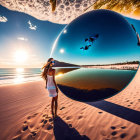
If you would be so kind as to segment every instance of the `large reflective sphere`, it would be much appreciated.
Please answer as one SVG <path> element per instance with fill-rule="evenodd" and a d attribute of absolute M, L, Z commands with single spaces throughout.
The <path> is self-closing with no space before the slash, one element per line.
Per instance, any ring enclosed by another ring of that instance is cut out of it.
<path fill-rule="evenodd" d="M 120 14 L 107 10 L 96 10 L 85 14 L 79 17 L 70 23 L 62 32 L 58 37 L 53 46 L 51 55 L 56 61 L 54 67 L 56 70 L 56 82 L 60 90 L 67 96 L 75 100 L 87 102 L 101 100 L 112 96 L 118 93 L 126 87 L 131 81 L 135 75 L 137 71 L 139 64 L 139 55 L 140 49 L 137 43 L 137 39 L 136 34 L 130 23 L 122 16 Z"/>

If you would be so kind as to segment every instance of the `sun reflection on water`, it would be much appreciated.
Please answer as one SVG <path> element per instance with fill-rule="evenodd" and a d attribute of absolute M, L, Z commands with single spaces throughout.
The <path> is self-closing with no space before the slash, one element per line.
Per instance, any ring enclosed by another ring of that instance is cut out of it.
<path fill-rule="evenodd" d="M 24 68 L 16 68 L 16 72 L 19 73 L 24 72 Z"/>
<path fill-rule="evenodd" d="M 16 78 L 14 79 L 14 83 L 18 83 L 16 84 L 21 83 L 25 80 L 25 79 L 22 73 L 24 72 L 24 68 L 16 68 Z"/>

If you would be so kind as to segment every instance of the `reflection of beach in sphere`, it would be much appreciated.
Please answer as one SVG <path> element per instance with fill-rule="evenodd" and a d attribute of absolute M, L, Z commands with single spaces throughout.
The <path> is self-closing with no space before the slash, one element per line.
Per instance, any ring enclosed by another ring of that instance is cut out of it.
<path fill-rule="evenodd" d="M 89 12 L 79 17 L 70 23 L 62 32 L 52 49 L 52 57 L 56 60 L 56 73 L 60 76 L 56 76 L 56 81 L 60 89 L 64 94 L 73 99 L 81 101 L 94 101 L 103 99 L 114 95 L 119 92 L 127 86 L 134 76 L 136 72 L 139 65 L 139 49 L 137 45 L 137 39 L 134 31 L 131 26 L 120 14 L 107 10 L 97 10 L 95 11 Z"/>

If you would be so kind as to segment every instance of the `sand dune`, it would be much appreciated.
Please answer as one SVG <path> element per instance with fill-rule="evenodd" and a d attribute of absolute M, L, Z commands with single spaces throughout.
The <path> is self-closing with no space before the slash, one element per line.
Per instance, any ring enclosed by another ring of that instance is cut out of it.
<path fill-rule="evenodd" d="M 108 99 L 102 101 L 85 103 L 72 100 L 68 98 L 59 91 L 58 103 L 58 117 L 53 122 L 50 110 L 50 104 L 51 98 L 48 97 L 48 94 L 45 88 L 45 82 L 43 81 L 32 82 L 16 85 L 0 86 L 0 140 L 8 140 L 12 139 L 17 140 L 21 139 L 24 140 L 33 140 L 31 139 L 40 140 L 62 140 L 66 139 L 85 140 L 115 140 L 113 139 L 120 140 L 122 139 L 127 140 L 140 140 L 140 83 L 140 68 L 135 77 L 132 81 L 129 86 L 120 93 Z"/>

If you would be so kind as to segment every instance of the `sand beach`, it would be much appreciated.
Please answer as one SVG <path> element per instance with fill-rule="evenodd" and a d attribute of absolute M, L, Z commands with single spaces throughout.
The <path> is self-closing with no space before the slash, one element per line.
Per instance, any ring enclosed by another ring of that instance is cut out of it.
<path fill-rule="evenodd" d="M 17 140 L 53 140 L 64 140 L 68 139 L 73 140 L 73 139 L 92 140 L 130 140 L 140 140 L 140 83 L 140 68 L 131 83 L 120 93 L 110 98 L 101 101 L 93 102 L 83 102 L 75 101 L 67 97 L 59 91 L 58 102 L 58 117 L 54 120 L 52 119 L 50 107 L 51 98 L 48 97 L 48 94 L 45 88 L 45 84 L 44 80 L 11 85 L 1 85 L 0 88 L 0 140 L 11 140 L 9 139 Z"/>

